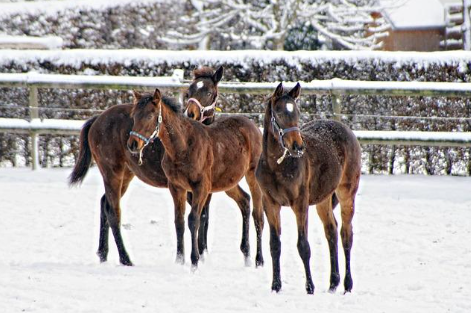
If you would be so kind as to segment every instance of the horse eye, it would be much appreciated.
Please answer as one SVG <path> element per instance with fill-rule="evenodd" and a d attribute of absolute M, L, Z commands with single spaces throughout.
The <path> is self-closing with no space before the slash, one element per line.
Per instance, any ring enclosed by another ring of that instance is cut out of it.
<path fill-rule="evenodd" d="M 212 94 L 213 93 L 209 92 L 207 94 L 208 97 L 212 96 Z"/>
<path fill-rule="evenodd" d="M 151 120 L 155 117 L 153 116 L 155 115 L 152 114 L 148 115 L 147 119 L 150 120 Z"/>

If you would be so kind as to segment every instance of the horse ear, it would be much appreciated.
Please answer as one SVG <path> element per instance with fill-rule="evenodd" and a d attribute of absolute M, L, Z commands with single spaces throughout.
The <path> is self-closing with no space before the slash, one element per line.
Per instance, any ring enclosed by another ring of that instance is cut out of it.
<path fill-rule="evenodd" d="M 222 78 L 224 70 L 223 66 L 220 66 L 216 71 L 212 78 L 213 81 L 216 85 Z"/>
<path fill-rule="evenodd" d="M 137 104 L 140 100 L 142 97 L 142 96 L 138 91 L 134 90 L 132 91 L 134 99 L 134 104 Z"/>
<path fill-rule="evenodd" d="M 299 81 L 291 91 L 289 91 L 288 95 L 292 97 L 292 98 L 296 100 L 297 99 L 298 99 L 300 95 L 301 87 L 299 83 Z"/>
<path fill-rule="evenodd" d="M 160 90 L 157 87 L 154 92 L 153 99 L 154 103 L 157 104 L 161 101 L 162 97 Z"/>
<path fill-rule="evenodd" d="M 283 88 L 282 81 L 277 87 L 273 95 L 273 97 L 278 98 L 282 96 L 283 94 Z"/>

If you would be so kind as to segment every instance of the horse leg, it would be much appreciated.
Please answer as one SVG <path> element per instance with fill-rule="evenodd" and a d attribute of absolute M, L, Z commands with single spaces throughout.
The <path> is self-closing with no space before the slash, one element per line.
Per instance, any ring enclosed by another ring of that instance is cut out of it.
<path fill-rule="evenodd" d="M 250 196 L 238 185 L 231 189 L 226 191 L 226 194 L 231 198 L 235 200 L 238 205 L 241 212 L 243 221 L 242 226 L 242 238 L 240 246 L 240 250 L 241 250 L 245 258 L 245 263 L 249 265 L 250 249 L 249 237 L 250 209 Z"/>
<path fill-rule="evenodd" d="M 185 224 L 184 220 L 185 206 L 185 197 L 187 193 L 186 190 L 183 189 L 169 183 L 169 189 L 172 196 L 174 202 L 175 218 L 175 225 L 177 241 L 177 248 L 176 263 L 184 264 L 185 259 L 184 256 L 184 236 Z"/>
<path fill-rule="evenodd" d="M 265 195 L 263 197 L 263 204 L 265 212 L 270 228 L 270 249 L 272 260 L 273 271 L 272 290 L 278 292 L 280 291 L 282 286 L 280 272 L 280 264 L 281 244 L 280 237 L 281 233 L 280 214 L 281 206 L 270 199 Z"/>
<path fill-rule="evenodd" d="M 297 225 L 298 229 L 298 240 L 297 245 L 298 251 L 303 263 L 305 269 L 306 283 L 305 287 L 308 294 L 313 294 L 315 288 L 312 280 L 310 266 L 310 261 L 311 253 L 310 246 L 308 240 L 308 209 L 309 207 L 307 203 L 301 203 L 303 204 L 293 206 L 293 210 L 296 216 Z"/>
<path fill-rule="evenodd" d="M 338 195 L 340 202 L 342 223 L 341 232 L 342 243 L 344 251 L 345 256 L 346 270 L 344 282 L 345 292 L 351 292 L 353 285 L 353 281 L 351 275 L 350 262 L 350 258 L 351 250 L 353 242 L 353 234 L 352 221 L 355 209 L 355 199 L 356 187 L 353 192 L 350 190 L 345 190 L 339 189 Z"/>
<path fill-rule="evenodd" d="M 338 237 L 337 222 L 333 213 L 332 205 L 333 200 L 331 195 L 324 200 L 316 205 L 317 212 L 323 224 L 324 228 L 325 235 L 329 246 L 331 270 L 329 291 L 334 293 L 340 282 L 339 268 L 338 263 Z"/>
<path fill-rule="evenodd" d="M 211 197 L 210 193 L 206 202 L 204 206 L 203 207 L 200 220 L 200 226 L 198 234 L 198 246 L 200 255 L 203 255 L 206 250 L 207 252 L 207 236 L 209 217 L 209 205 Z M 192 193 L 188 191 L 187 196 L 187 201 L 190 205 L 191 207 L 192 201 Z"/>
<path fill-rule="evenodd" d="M 121 215 L 120 201 L 121 195 L 121 189 L 122 183 L 121 179 L 115 177 L 110 179 L 105 179 L 105 190 L 106 200 L 105 213 L 110 227 L 114 236 L 118 251 L 121 264 L 129 266 L 133 265 L 125 248 L 120 229 Z"/>
<path fill-rule="evenodd" d="M 252 198 L 253 210 L 252 214 L 257 235 L 257 244 L 256 263 L 256 267 L 263 266 L 264 262 L 262 251 L 262 236 L 264 225 L 264 219 L 262 203 L 262 193 L 258 183 L 256 179 L 254 170 L 249 170 L 245 176 L 251 192 Z"/>
<path fill-rule="evenodd" d="M 207 239 L 209 223 L 209 205 L 211 198 L 212 194 L 209 194 L 207 199 L 203 207 L 200 220 L 201 220 L 200 225 L 198 236 L 198 241 L 199 251 L 200 255 L 203 255 L 205 251 L 208 252 Z"/>
<path fill-rule="evenodd" d="M 193 269 L 197 268 L 199 257 L 198 238 L 198 234 L 200 226 L 200 222 L 201 212 L 209 194 L 204 187 L 202 183 L 193 188 L 192 193 L 193 194 L 191 211 L 188 217 L 188 226 L 190 230 L 191 234 L 192 243 L 191 260 Z"/>
<path fill-rule="evenodd" d="M 108 243 L 109 239 L 109 224 L 106 215 L 106 208 L 107 204 L 106 195 L 104 194 L 100 201 L 100 226 L 99 245 L 97 253 L 102 263 L 107 261 L 108 251 L 109 253 L 109 247 Z"/>
<path fill-rule="evenodd" d="M 100 262 L 106 262 L 109 250 L 109 244 L 108 246 L 109 238 L 109 230 L 110 226 L 108 222 L 106 212 L 107 206 L 111 205 L 107 201 L 105 193 L 101 198 L 100 205 L 100 226 L 99 245 L 97 253 L 100 259 Z M 123 196 L 127 189 L 131 180 L 133 179 L 134 175 L 130 170 L 126 170 L 122 182 L 121 193 L 121 197 Z"/>

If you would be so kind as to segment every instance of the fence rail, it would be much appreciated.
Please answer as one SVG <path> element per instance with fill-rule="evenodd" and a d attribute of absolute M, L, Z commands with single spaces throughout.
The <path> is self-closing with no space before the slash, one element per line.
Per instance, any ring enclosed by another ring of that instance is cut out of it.
<path fill-rule="evenodd" d="M 73 135 L 78 134 L 84 121 L 77 121 L 53 119 L 40 120 L 38 112 L 39 107 L 37 94 L 38 88 L 128 90 L 135 88 L 149 90 L 159 88 L 180 94 L 189 86 L 189 82 L 184 80 L 182 70 L 176 70 L 171 77 L 128 77 L 43 74 L 33 72 L 22 74 L 0 74 L 0 87 L 21 87 L 29 89 L 29 98 L 30 120 L 0 118 L 0 132 L 26 133 L 32 136 L 32 145 L 33 169 L 38 168 L 38 145 L 37 136 L 41 134 L 50 134 Z M 337 79 L 319 81 L 301 82 L 303 94 L 309 94 L 332 95 L 333 118 L 339 120 L 342 118 L 340 96 L 345 95 L 419 96 L 433 96 L 471 98 L 471 83 L 400 82 L 352 81 Z M 440 146 L 452 146 L 471 147 L 471 133 L 384 131 L 355 131 L 359 141 L 364 144 Z M 217 87 L 221 93 L 271 94 L 278 83 L 249 83 L 221 82 Z M 287 82 L 286 87 L 293 87 L 295 83 Z"/>

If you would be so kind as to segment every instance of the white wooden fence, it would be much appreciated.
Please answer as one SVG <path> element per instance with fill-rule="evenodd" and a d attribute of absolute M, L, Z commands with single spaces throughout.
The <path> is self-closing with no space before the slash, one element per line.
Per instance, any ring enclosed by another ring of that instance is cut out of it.
<path fill-rule="evenodd" d="M 51 133 L 68 135 L 73 134 L 79 134 L 83 121 L 77 121 L 53 119 L 39 120 L 38 88 L 79 89 L 107 89 L 120 90 L 141 89 L 152 90 L 156 88 L 167 90 L 179 94 L 190 84 L 183 80 L 183 70 L 176 70 L 172 77 L 127 77 L 105 76 L 63 75 L 40 74 L 32 72 L 24 74 L 0 74 L 0 87 L 24 87 L 29 89 L 30 120 L 0 118 L 0 132 L 25 133 L 31 134 L 33 169 L 39 167 L 38 148 L 38 135 Z M 342 118 L 340 96 L 345 95 L 375 95 L 398 96 L 433 96 L 471 98 L 471 83 L 395 82 L 350 81 L 346 80 L 334 79 L 321 81 L 301 82 L 302 94 L 326 94 L 332 96 L 332 103 L 333 117 L 338 120 Z M 471 133 L 465 132 L 421 132 L 387 131 L 356 131 L 355 133 L 362 144 L 403 145 L 444 146 L 454 146 L 471 147 Z M 221 82 L 218 86 L 220 93 L 237 93 L 270 95 L 278 83 L 249 83 Z M 286 82 L 286 87 L 292 87 L 296 83 Z"/>

